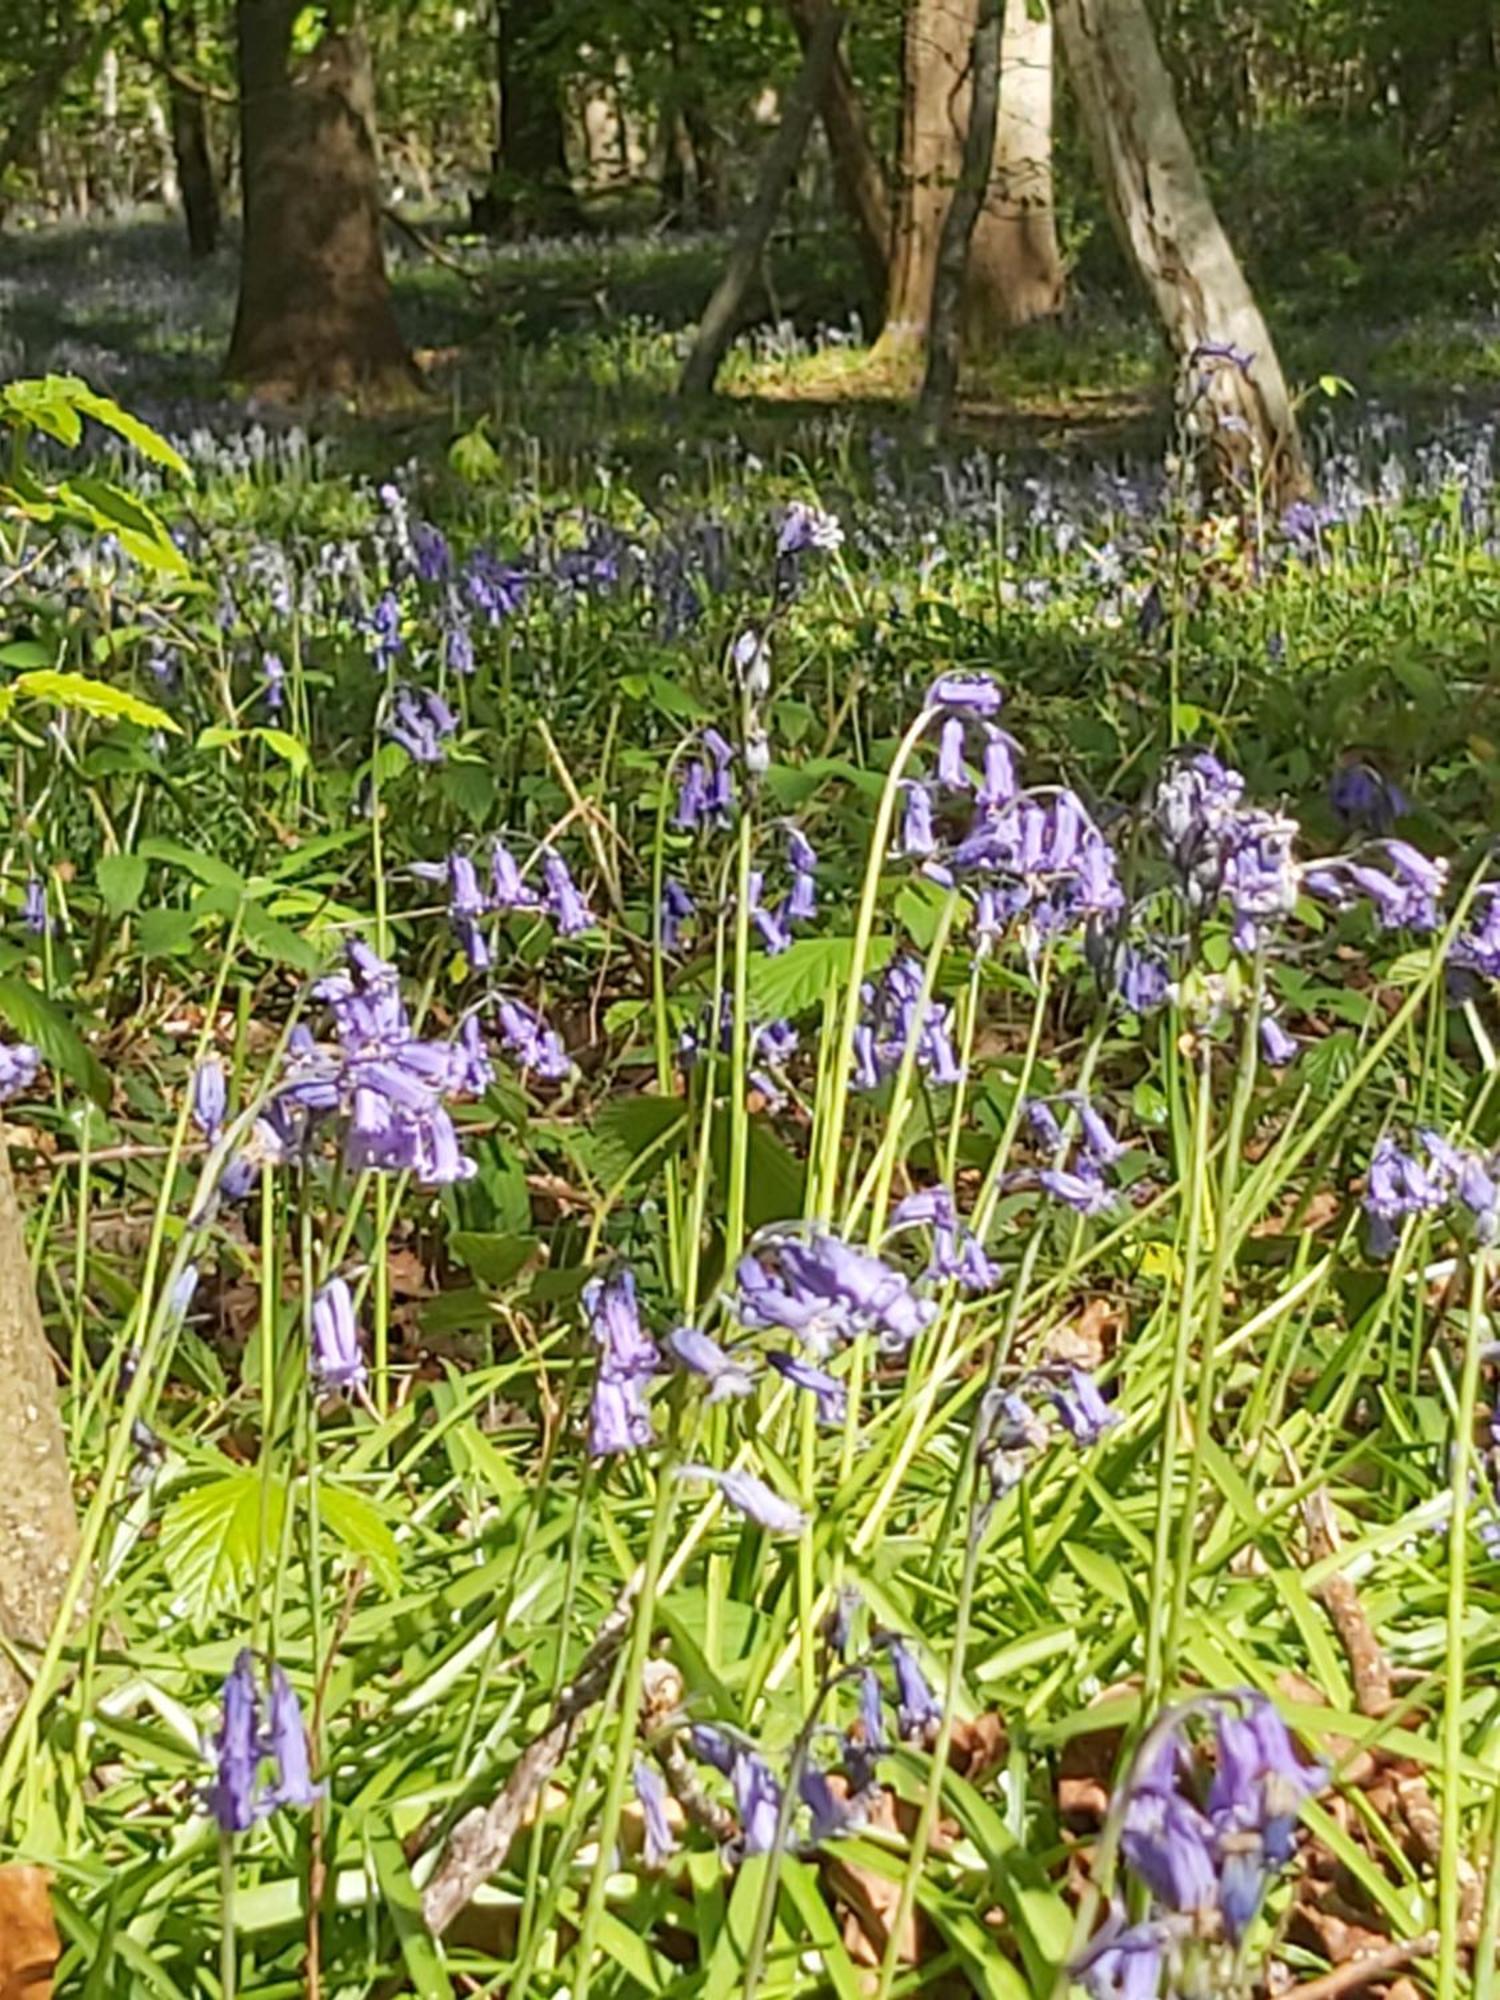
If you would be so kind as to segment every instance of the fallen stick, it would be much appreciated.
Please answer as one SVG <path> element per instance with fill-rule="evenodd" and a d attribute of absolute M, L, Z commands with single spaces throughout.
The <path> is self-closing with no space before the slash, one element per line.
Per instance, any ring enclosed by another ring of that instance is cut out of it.
<path fill-rule="evenodd" d="M 557 1694 L 545 1729 L 523 1751 L 498 1796 L 486 1807 L 475 1807 L 454 1826 L 435 1871 L 422 1892 L 422 1915 L 432 1935 L 439 1936 L 470 1901 L 478 1889 L 503 1865 L 512 1842 L 540 1792 L 568 1752 L 586 1712 L 605 1694 L 630 1623 L 637 1585 L 633 1578 L 601 1627 L 572 1681 Z"/>
<path fill-rule="evenodd" d="M 1427 1932 L 1415 1938 L 1397 1942 L 1355 1958 L 1329 1972 L 1285 1990 L 1278 2000 L 1336 2000 L 1371 1980 L 1396 1970 L 1416 1959 L 1433 1956 L 1438 1948 L 1439 1938 L 1437 1932 Z"/>

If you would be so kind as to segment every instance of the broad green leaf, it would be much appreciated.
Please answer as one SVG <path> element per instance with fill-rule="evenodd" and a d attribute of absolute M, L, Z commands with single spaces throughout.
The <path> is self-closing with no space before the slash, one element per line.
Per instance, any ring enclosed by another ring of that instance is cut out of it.
<path fill-rule="evenodd" d="M 285 1480 L 256 1466 L 242 1466 L 216 1475 L 170 1500 L 163 1511 L 159 1539 L 160 1557 L 173 1591 L 195 1624 L 202 1624 L 216 1607 L 245 1596 L 253 1586 L 258 1561 L 272 1562 L 280 1540 L 286 1505 Z"/>
<path fill-rule="evenodd" d="M 190 468 L 173 446 L 153 429 L 110 399 L 89 388 L 75 378 L 64 378 L 70 381 L 75 407 L 124 439 L 149 460 L 190 479 Z"/>
<path fill-rule="evenodd" d="M 399 1592 L 401 1580 L 401 1557 L 394 1533 L 381 1512 L 365 1495 L 345 1485 L 325 1480 L 319 1487 L 319 1504 L 325 1525 L 352 1555 L 365 1562 L 378 1585 L 390 1596 Z"/>
<path fill-rule="evenodd" d="M 38 1047 L 50 1067 L 70 1078 L 103 1108 L 108 1107 L 112 1093 L 111 1079 L 63 1010 L 50 997 L 17 975 L 0 976 L 0 1014 L 22 1039 Z"/>
<path fill-rule="evenodd" d="M 63 709 L 80 711 L 106 719 L 125 720 L 146 728 L 181 734 L 180 726 L 163 710 L 127 690 L 77 673 L 43 669 L 22 674 L 4 690 L 9 703 L 18 700 L 41 700 Z"/>
<path fill-rule="evenodd" d="M 539 1240 L 535 1235 L 455 1231 L 447 1238 L 451 1250 L 483 1284 L 499 1287 L 509 1284 L 525 1267 L 537 1250 Z"/>
<path fill-rule="evenodd" d="M 853 961 L 854 939 L 846 936 L 800 938 L 785 951 L 774 956 L 756 955 L 750 966 L 750 998 L 756 1019 L 796 1017 L 821 1004 L 830 987 L 842 987 L 847 983 Z M 878 970 L 890 960 L 894 947 L 890 938 L 872 938 L 865 970 Z"/>
<path fill-rule="evenodd" d="M 96 868 L 96 879 L 100 894 L 107 908 L 117 917 L 137 907 L 144 889 L 148 865 L 144 857 L 136 853 L 116 853 L 101 857 Z"/>
<path fill-rule="evenodd" d="M 194 926 L 192 917 L 188 912 L 172 908 L 147 909 L 141 916 L 136 933 L 138 947 L 146 958 L 176 957 L 190 953 L 193 947 Z"/>
<path fill-rule="evenodd" d="M 249 733 L 300 776 L 306 773 L 311 763 L 308 749 L 299 738 L 284 730 L 269 726 L 257 726 Z"/>
<path fill-rule="evenodd" d="M 639 1095 L 612 1100 L 599 1111 L 588 1138 L 586 1155 L 595 1174 L 607 1189 L 617 1187 L 634 1178 L 637 1169 L 657 1165 L 667 1152 L 678 1148 L 686 1134 L 686 1115 L 682 1102 L 672 1098 Z"/>
<path fill-rule="evenodd" d="M 137 851 L 146 858 L 183 870 L 207 885 L 228 888 L 244 894 L 248 887 L 245 878 L 235 869 L 215 856 L 187 846 L 181 842 L 163 836 L 149 836 L 139 842 Z"/>

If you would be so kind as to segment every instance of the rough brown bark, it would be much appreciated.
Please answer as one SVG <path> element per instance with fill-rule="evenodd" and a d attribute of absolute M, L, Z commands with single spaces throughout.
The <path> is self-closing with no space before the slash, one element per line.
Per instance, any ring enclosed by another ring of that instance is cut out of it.
<path fill-rule="evenodd" d="M 981 0 L 971 47 L 969 124 L 965 139 L 960 177 L 942 225 L 938 248 L 927 352 L 927 364 L 919 409 L 924 420 L 935 426 L 947 416 L 958 381 L 961 338 L 960 312 L 973 233 L 990 183 L 999 88 L 1003 0 Z"/>
<path fill-rule="evenodd" d="M 163 0 L 160 9 L 162 50 L 167 69 L 169 122 L 179 190 L 191 254 L 195 259 L 210 256 L 218 242 L 220 218 L 217 184 L 208 140 L 205 95 L 190 88 L 178 65 L 194 55 L 194 22 L 190 6 Z"/>
<path fill-rule="evenodd" d="M 781 123 L 765 154 L 754 198 L 737 236 L 723 276 L 708 303 L 680 379 L 679 395 L 707 395 L 732 337 L 745 296 L 754 277 L 781 202 L 800 162 L 836 50 L 844 19 L 831 7 L 819 18 L 798 75 L 786 99 Z"/>
<path fill-rule="evenodd" d="M 0 1376 L 6 1387 L 0 1402 L 0 1566 L 0 1636 L 23 1651 L 45 1646 L 77 1551 L 78 1531 L 52 1355 L 40 1320 L 8 1155 L 0 1136 Z M 0 1652 L 0 1735 L 6 1730 L 26 1695 L 24 1680 Z"/>
<path fill-rule="evenodd" d="M 967 346 L 977 350 L 992 341 L 997 329 L 1014 327 L 1057 314 L 1063 302 L 1065 278 L 1056 235 L 1052 166 L 1053 33 L 1050 16 L 1031 17 L 1026 0 L 1006 0 L 1000 56 L 1000 79 L 992 160 L 982 213 L 975 228 L 964 289 L 964 329 Z"/>
<path fill-rule="evenodd" d="M 1261 482 L 1273 506 L 1304 490 L 1306 478 L 1294 410 L 1271 337 L 1218 218 L 1177 111 L 1171 82 L 1160 55 L 1144 0 L 1055 0 L 1055 21 L 1091 150 L 1124 248 L 1158 312 L 1176 360 L 1201 444 L 1205 479 L 1214 488 Z M 1204 348 L 1222 350 L 1205 363 Z"/>
<path fill-rule="evenodd" d="M 238 0 L 237 17 L 245 220 L 238 303 L 226 373 L 266 395 L 289 398 L 328 392 L 377 400 L 412 393 L 415 373 L 397 327 L 385 271 L 373 126 L 373 86 L 367 45 L 359 31 L 327 36 L 310 56 L 291 63 L 290 36 L 298 0 Z"/>
<path fill-rule="evenodd" d="M 883 169 L 871 140 L 860 99 L 842 47 L 837 52 L 819 107 L 840 198 L 855 232 L 855 242 L 871 293 L 883 310 L 888 285 L 892 219 L 889 194 Z M 827 0 L 788 0 L 788 10 L 805 53 Z"/>

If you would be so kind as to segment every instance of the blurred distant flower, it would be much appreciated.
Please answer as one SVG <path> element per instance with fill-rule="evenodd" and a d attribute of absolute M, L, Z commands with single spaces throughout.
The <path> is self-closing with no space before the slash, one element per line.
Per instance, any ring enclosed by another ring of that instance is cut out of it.
<path fill-rule="evenodd" d="M 680 1365 L 710 1384 L 706 1400 L 709 1404 L 750 1395 L 754 1386 L 753 1378 L 744 1362 L 726 1351 L 707 1334 L 688 1325 L 683 1325 L 667 1334 L 665 1345 Z"/>
<path fill-rule="evenodd" d="M 808 1524 L 807 1516 L 798 1507 L 784 1499 L 754 1473 L 745 1468 L 722 1470 L 705 1465 L 689 1464 L 677 1468 L 677 1477 L 699 1480 L 716 1485 L 735 1508 L 755 1525 L 772 1533 L 800 1534 Z"/>
<path fill-rule="evenodd" d="M 555 851 L 545 849 L 542 863 L 546 892 L 546 907 L 563 937 L 576 935 L 591 928 L 596 920 L 577 888 L 566 863 Z"/>
<path fill-rule="evenodd" d="M 1408 811 L 1408 802 L 1399 788 L 1371 765 L 1355 761 L 1342 764 L 1335 770 L 1328 787 L 1329 802 L 1335 814 L 1346 827 L 1378 835 L 1388 834 L 1394 822 Z"/>
<path fill-rule="evenodd" d="M 642 1811 L 644 1831 L 644 1857 L 647 1868 L 654 1871 L 662 1868 L 678 1846 L 667 1815 L 667 1794 L 664 1781 L 658 1769 L 644 1759 L 636 1758 L 634 1766 L 635 1789 Z"/>
<path fill-rule="evenodd" d="M 263 697 L 266 709 L 270 714 L 276 714 L 283 708 L 285 699 L 285 668 L 279 656 L 268 652 L 262 657 L 261 666 Z"/>
<path fill-rule="evenodd" d="M 198 1066 L 193 1075 L 191 1091 L 191 1116 L 203 1135 L 209 1142 L 217 1138 L 223 1127 L 227 1105 L 227 1085 L 222 1064 L 215 1058 L 209 1058 Z"/>
<path fill-rule="evenodd" d="M 814 505 L 799 500 L 791 502 L 782 518 L 778 532 L 777 549 L 778 556 L 798 555 L 809 550 L 836 551 L 844 544 L 844 531 L 837 517 Z"/>
<path fill-rule="evenodd" d="M 1118 1413 L 1105 1402 L 1092 1375 L 1077 1367 L 1071 1367 L 1062 1383 L 1049 1385 L 1049 1394 L 1060 1421 L 1075 1442 L 1085 1446 L 1097 1444 L 1120 1419 Z"/>
<path fill-rule="evenodd" d="M 562 1082 L 571 1074 L 572 1065 L 560 1037 L 540 1015 L 517 999 L 502 999 L 498 1004 L 497 1017 L 503 1046 L 512 1054 L 523 1071 L 528 1071 L 543 1081 Z"/>
<path fill-rule="evenodd" d="M 847 1391 L 843 1382 L 825 1371 L 786 1352 L 772 1351 L 766 1357 L 772 1367 L 794 1386 L 815 1397 L 819 1420 L 825 1424 L 840 1425 L 844 1422 L 847 1409 Z"/>
<path fill-rule="evenodd" d="M 669 878 L 664 881 L 658 919 L 658 931 L 662 950 L 672 954 L 679 948 L 683 926 L 691 921 L 696 912 L 696 906 L 692 897 L 680 883 Z"/>
<path fill-rule="evenodd" d="M 22 915 L 24 926 L 31 934 L 39 936 L 45 935 L 48 929 L 47 899 L 43 882 L 33 874 L 27 881 L 23 892 Z"/>
<path fill-rule="evenodd" d="M 1298 1042 L 1273 1015 L 1265 1014 L 1259 1022 L 1259 1039 L 1262 1058 L 1270 1067 L 1283 1067 L 1294 1060 L 1298 1052 Z"/>
<path fill-rule="evenodd" d="M 399 602 L 393 592 L 387 591 L 380 596 L 372 610 L 367 621 L 372 659 L 377 667 L 383 670 L 393 664 L 406 649 L 401 633 L 401 614 Z"/>
<path fill-rule="evenodd" d="M 387 733 L 405 748 L 414 760 L 421 763 L 439 763 L 444 759 L 443 744 L 457 733 L 457 720 L 450 708 L 435 692 L 403 686 L 396 691 L 392 714 L 386 725 Z"/>

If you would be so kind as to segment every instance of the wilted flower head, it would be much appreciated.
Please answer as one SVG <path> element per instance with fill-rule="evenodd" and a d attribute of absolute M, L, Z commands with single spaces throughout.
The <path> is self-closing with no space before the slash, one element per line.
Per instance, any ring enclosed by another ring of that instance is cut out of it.
<path fill-rule="evenodd" d="M 729 1399 L 747 1397 L 753 1390 L 753 1377 L 743 1362 L 727 1352 L 707 1334 L 689 1325 L 677 1327 L 666 1336 L 666 1347 L 680 1364 L 709 1384 L 706 1401 L 711 1404 Z"/>

